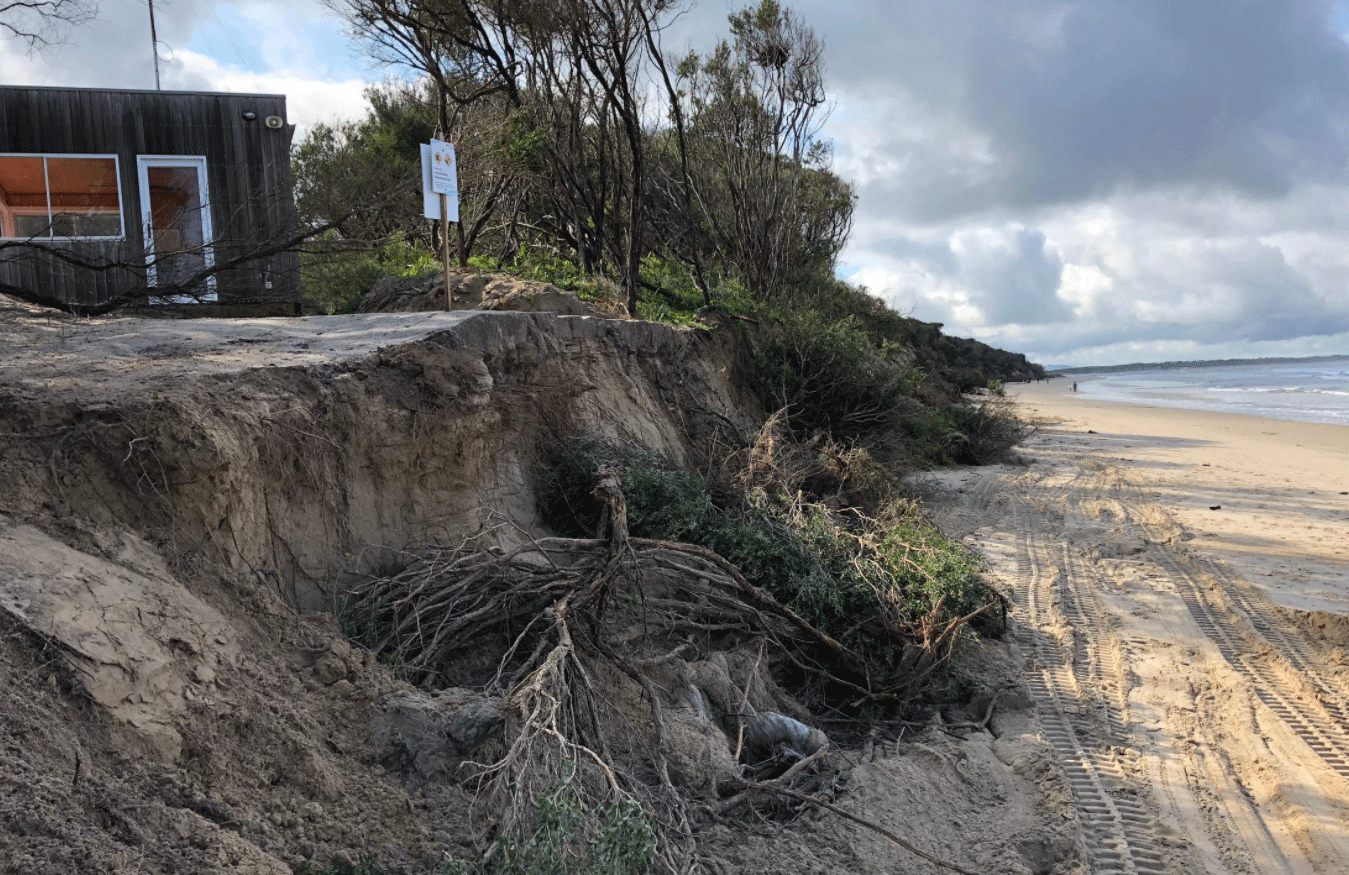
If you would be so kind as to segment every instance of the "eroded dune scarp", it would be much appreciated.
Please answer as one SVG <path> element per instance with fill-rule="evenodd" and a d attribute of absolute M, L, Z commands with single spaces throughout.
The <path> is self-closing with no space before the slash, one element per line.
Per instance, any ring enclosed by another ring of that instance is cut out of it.
<path fill-rule="evenodd" d="M 679 463 L 699 461 L 736 429 L 751 434 L 762 418 L 733 381 L 734 338 L 728 333 L 539 313 L 375 314 L 321 319 L 164 322 L 59 317 L 13 306 L 0 317 L 0 872 L 284 872 L 303 864 L 338 873 L 369 862 L 383 872 L 438 872 L 448 855 L 469 858 L 489 842 L 473 784 L 449 775 L 494 724 L 494 703 L 452 690 L 435 699 L 346 638 L 331 614 L 352 579 L 407 564 L 408 552 L 429 543 L 509 548 L 541 535 L 533 494 L 538 448 L 562 433 L 593 433 L 639 445 Z M 1069 786 L 1016 678 L 1014 648 L 995 643 L 967 654 L 978 713 L 947 715 L 970 726 L 953 734 L 920 725 L 829 750 L 835 804 L 974 872 L 1082 872 L 1083 844 Z M 718 816 L 711 801 L 690 836 L 702 871 L 927 872 L 933 867 L 860 825 L 823 813 L 783 824 L 741 815 Z M 771 696 L 758 704 L 770 724 L 791 707 Z"/>

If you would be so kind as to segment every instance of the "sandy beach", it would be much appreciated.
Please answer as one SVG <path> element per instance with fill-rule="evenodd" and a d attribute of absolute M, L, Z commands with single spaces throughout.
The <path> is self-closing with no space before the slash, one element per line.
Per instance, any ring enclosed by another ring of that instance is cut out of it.
<path fill-rule="evenodd" d="M 1018 387 L 1016 397 L 1029 416 L 1047 421 L 1045 429 L 1028 451 L 1074 454 L 1125 469 L 1138 486 L 1156 493 L 1151 497 L 1194 539 L 1188 546 L 1228 562 L 1276 604 L 1291 609 L 1349 615 L 1349 427 L 1093 400 L 1089 381 L 1080 381 L 1077 394 L 1066 379 Z"/>
<path fill-rule="evenodd" d="M 1093 400 L 1089 381 L 1055 381 L 1012 388 L 1022 412 L 1041 424 L 1022 450 L 1024 463 L 921 477 L 941 524 L 987 556 L 991 572 L 1012 600 L 1017 642 L 1043 734 L 1065 766 L 1098 872 L 1349 873 L 1349 494 L 1349 428 Z"/>

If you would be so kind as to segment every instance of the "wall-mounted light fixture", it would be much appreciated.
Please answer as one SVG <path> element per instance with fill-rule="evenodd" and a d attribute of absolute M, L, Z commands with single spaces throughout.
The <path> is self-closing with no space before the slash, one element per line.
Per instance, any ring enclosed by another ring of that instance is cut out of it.
<path fill-rule="evenodd" d="M 242 113 L 242 118 L 247 121 L 254 121 L 258 118 L 257 113 L 251 110 L 247 110 Z"/>

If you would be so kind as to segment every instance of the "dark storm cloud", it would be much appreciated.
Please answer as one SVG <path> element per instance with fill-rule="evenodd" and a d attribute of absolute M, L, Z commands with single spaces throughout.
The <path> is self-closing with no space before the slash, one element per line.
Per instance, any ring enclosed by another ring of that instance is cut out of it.
<path fill-rule="evenodd" d="M 909 151 L 918 172 L 863 184 L 863 193 L 892 198 L 893 208 L 923 219 L 942 219 L 981 209 L 1029 207 L 1095 198 L 1119 189 L 1188 183 L 1231 188 L 1250 197 L 1275 197 L 1304 179 L 1343 179 L 1349 122 L 1349 49 L 1333 28 L 1334 4 L 1312 0 L 1093 0 L 1061 4 L 1042 0 L 917 0 L 896 4 L 873 0 L 812 17 L 813 2 L 801 5 L 808 17 L 818 20 L 830 46 L 866 43 L 867 51 L 830 51 L 831 80 L 847 102 L 856 94 L 892 94 L 911 114 L 911 125 L 932 125 L 985 140 L 988 154 L 971 161 L 936 148 L 915 147 L 901 127 L 877 144 L 883 151 Z"/>

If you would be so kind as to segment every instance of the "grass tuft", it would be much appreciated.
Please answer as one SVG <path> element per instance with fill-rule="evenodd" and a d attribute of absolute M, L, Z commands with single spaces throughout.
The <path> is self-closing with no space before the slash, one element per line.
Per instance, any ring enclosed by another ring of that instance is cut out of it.
<path fill-rule="evenodd" d="M 655 870 L 657 835 L 652 819 L 637 803 L 630 801 L 614 802 L 597 811 L 587 810 L 579 797 L 564 784 L 559 784 L 537 800 L 532 824 L 522 825 L 498 837 L 494 861 L 449 861 L 444 868 L 445 875 L 551 875 L 564 872 L 574 875 L 648 875 Z"/>

